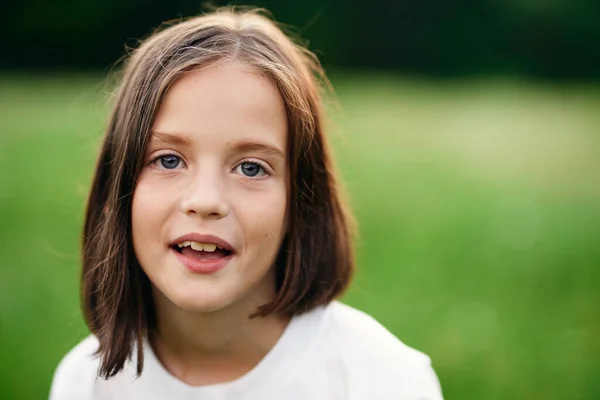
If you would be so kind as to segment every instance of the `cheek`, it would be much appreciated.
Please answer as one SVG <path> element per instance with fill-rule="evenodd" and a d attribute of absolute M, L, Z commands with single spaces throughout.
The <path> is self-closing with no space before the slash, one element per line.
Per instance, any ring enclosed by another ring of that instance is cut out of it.
<path fill-rule="evenodd" d="M 159 232 L 160 225 L 164 215 L 163 207 L 164 209 L 165 200 L 158 197 L 159 192 L 152 190 L 151 185 L 141 182 L 139 183 L 134 192 L 132 202 L 132 233 L 134 246 L 138 247 L 141 243 L 145 243 L 155 239 L 153 233 Z"/>
<path fill-rule="evenodd" d="M 149 222 L 146 218 L 149 214 L 146 209 L 146 205 L 136 193 L 134 196 L 132 203 L 131 232 L 134 250 L 135 254 L 139 261 L 142 261 L 144 257 L 144 252 L 139 251 L 145 248 L 144 243 L 147 243 L 149 239 L 147 234 L 151 231 L 148 228 Z"/>
<path fill-rule="evenodd" d="M 287 225 L 286 216 L 287 198 L 284 191 L 276 195 L 264 196 L 259 196 L 251 200 L 247 197 L 240 204 L 238 215 L 240 221 L 250 237 L 249 239 L 264 241 L 273 241 L 273 239 L 281 239 L 285 231 Z"/>

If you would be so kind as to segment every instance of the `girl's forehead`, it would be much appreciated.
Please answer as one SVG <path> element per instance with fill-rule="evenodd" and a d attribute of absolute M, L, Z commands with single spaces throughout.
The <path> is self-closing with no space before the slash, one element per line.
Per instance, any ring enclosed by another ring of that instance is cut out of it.
<path fill-rule="evenodd" d="M 190 71 L 173 84 L 164 97 L 153 124 L 151 141 L 174 142 L 181 144 L 198 141 L 207 143 L 220 141 L 265 143 L 278 151 L 286 149 L 288 125 L 285 104 L 277 88 L 269 79 L 253 70 L 242 65 L 230 63 L 221 63 L 205 68 Z"/>
<path fill-rule="evenodd" d="M 184 122 L 188 119 L 193 119 L 195 124 L 199 118 L 206 124 L 222 125 L 228 122 L 234 122 L 242 118 L 248 123 L 258 123 L 275 122 L 285 115 L 285 107 L 283 99 L 275 86 L 269 79 L 249 68 L 237 64 L 225 63 L 194 70 L 189 72 L 175 82 L 165 95 L 155 120 L 155 124 L 162 124 L 169 120 L 178 119 Z"/>

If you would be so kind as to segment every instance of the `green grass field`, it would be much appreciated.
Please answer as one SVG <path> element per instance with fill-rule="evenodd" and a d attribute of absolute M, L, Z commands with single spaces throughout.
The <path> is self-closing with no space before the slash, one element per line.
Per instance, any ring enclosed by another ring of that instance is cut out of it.
<path fill-rule="evenodd" d="M 512 81 L 465 81 L 452 83 L 405 80 L 392 76 L 339 74 L 333 77 L 341 106 L 332 112 L 336 128 L 333 137 L 339 167 L 360 227 L 357 277 L 345 300 L 375 316 L 406 343 L 431 355 L 447 399 L 600 399 L 600 177 L 600 87 L 555 86 Z M 100 77 L 62 75 L 45 78 L 22 75 L 0 77 L 0 399 L 46 399 L 54 368 L 62 356 L 87 333 L 78 310 L 79 239 L 82 214 L 98 142 L 105 123 L 107 91 Z"/>

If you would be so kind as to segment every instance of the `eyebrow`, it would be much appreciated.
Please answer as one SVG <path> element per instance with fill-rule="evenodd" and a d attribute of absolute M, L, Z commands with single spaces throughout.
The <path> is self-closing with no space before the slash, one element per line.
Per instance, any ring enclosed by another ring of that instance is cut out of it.
<path fill-rule="evenodd" d="M 239 152 L 261 152 L 278 158 L 285 159 L 285 153 L 278 147 L 270 144 L 250 141 L 242 141 L 237 143 L 233 146 L 233 150 Z M 189 138 L 183 135 L 174 133 L 167 133 L 155 131 L 151 132 L 150 142 L 156 142 L 178 146 L 191 146 L 192 142 Z"/>
<path fill-rule="evenodd" d="M 234 150 L 240 152 L 261 152 L 267 155 L 273 156 L 278 158 L 285 159 L 285 154 L 282 150 L 275 146 L 270 144 L 248 141 L 241 141 L 243 142 L 236 143 L 233 147 Z"/>
<path fill-rule="evenodd" d="M 182 135 L 176 134 L 171 134 L 155 131 L 151 131 L 150 142 L 157 142 L 166 144 L 170 144 L 176 146 L 189 146 L 192 144 L 191 140 L 187 137 Z"/>

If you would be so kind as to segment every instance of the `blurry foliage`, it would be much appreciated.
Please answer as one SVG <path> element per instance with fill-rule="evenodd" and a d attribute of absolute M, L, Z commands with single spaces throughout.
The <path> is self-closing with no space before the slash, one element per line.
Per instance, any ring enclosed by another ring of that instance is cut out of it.
<path fill-rule="evenodd" d="M 375 69 L 396 69 L 406 72 L 442 76 L 457 76 L 471 74 L 514 74 L 550 78 L 586 79 L 600 77 L 600 1 L 593 0 L 473 0 L 369 1 L 365 0 L 288 2 L 265 0 L 251 3 L 270 10 L 278 21 L 297 27 L 296 31 L 309 40 L 311 49 L 317 52 L 326 65 Z M 124 45 L 133 46 L 165 20 L 195 15 L 205 9 L 200 1 L 178 0 L 165 1 L 149 0 L 131 0 L 124 2 L 115 0 L 57 1 L 26 0 L 19 2 L 11 2 L 0 16 L 0 35 L 5 39 L 0 64 L 3 68 L 105 68 L 124 55 Z M 213 5 L 240 4 L 245 2 L 212 1 Z"/>

